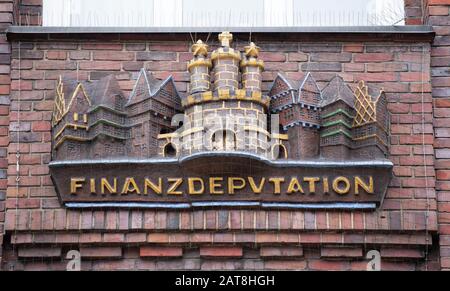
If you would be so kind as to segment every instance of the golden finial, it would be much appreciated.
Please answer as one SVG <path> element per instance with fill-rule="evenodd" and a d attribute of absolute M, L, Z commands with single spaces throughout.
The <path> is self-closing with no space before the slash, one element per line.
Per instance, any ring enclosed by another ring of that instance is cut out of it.
<path fill-rule="evenodd" d="M 208 45 L 205 44 L 201 41 L 203 40 L 198 40 L 197 43 L 193 44 L 192 47 L 192 51 L 194 56 L 201 56 L 206 57 L 208 53 Z"/>
<path fill-rule="evenodd" d="M 230 32 L 226 31 L 225 31 L 220 34 L 219 34 L 218 38 L 221 43 L 222 46 L 225 47 L 229 47 L 232 40 L 233 40 L 233 36 Z"/>
<path fill-rule="evenodd" d="M 260 48 L 257 46 L 256 46 L 254 42 L 251 42 L 249 45 L 244 48 L 245 50 L 245 55 L 248 57 L 252 57 L 257 58 L 259 54 Z"/>

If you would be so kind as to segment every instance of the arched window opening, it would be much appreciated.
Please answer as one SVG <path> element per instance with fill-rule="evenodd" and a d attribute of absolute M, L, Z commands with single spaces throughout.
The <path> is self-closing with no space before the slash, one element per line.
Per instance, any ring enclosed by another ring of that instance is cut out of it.
<path fill-rule="evenodd" d="M 164 148 L 164 157 L 175 157 L 177 152 L 176 151 L 176 150 L 172 143 L 167 144 Z"/>
<path fill-rule="evenodd" d="M 287 150 L 285 146 L 281 144 L 276 144 L 278 145 L 274 145 L 272 149 L 272 158 L 275 159 L 279 160 L 280 159 L 287 159 Z"/>
<path fill-rule="evenodd" d="M 220 130 L 215 132 L 212 136 L 212 146 L 213 150 L 226 151 L 235 150 L 236 148 L 236 137 L 235 133 L 230 130 Z"/>

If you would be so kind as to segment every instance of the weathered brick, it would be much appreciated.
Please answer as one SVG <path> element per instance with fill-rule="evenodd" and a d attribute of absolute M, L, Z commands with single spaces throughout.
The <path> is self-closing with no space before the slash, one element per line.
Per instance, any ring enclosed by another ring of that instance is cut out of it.
<path fill-rule="evenodd" d="M 343 47 L 343 51 L 346 52 L 362 53 L 364 50 L 364 46 L 363 44 L 355 43 L 348 43 L 350 44 L 345 44 Z"/>
<path fill-rule="evenodd" d="M 344 63 L 343 66 L 344 71 L 347 72 L 364 72 L 365 70 L 365 64 L 361 63 Z M 374 64 L 368 64 L 371 65 L 376 65 Z"/>
<path fill-rule="evenodd" d="M 147 70 L 154 71 L 182 71 L 186 70 L 187 66 L 186 64 L 175 62 L 155 61 L 147 63 L 146 68 Z"/>
<path fill-rule="evenodd" d="M 81 49 L 84 50 L 122 50 L 123 48 L 123 44 L 121 43 L 116 43 L 110 42 L 112 43 L 90 43 L 82 44 Z"/>
<path fill-rule="evenodd" d="M 118 61 L 94 61 L 90 62 L 82 61 L 80 62 L 79 63 L 79 68 L 83 70 L 102 70 L 117 71 L 121 69 L 121 63 Z"/>
<path fill-rule="evenodd" d="M 270 260 L 264 262 L 264 268 L 268 270 L 305 270 L 307 267 L 307 262 L 302 260 L 276 260 L 270 261 Z"/>
<path fill-rule="evenodd" d="M 124 241 L 124 234 L 118 233 L 107 233 L 103 234 L 103 242 L 108 243 L 123 243 Z"/>
<path fill-rule="evenodd" d="M 238 247 L 201 247 L 200 250 L 200 256 L 203 257 L 242 257 L 243 253 L 242 248 Z"/>
<path fill-rule="evenodd" d="M 123 62 L 122 65 L 124 70 L 131 71 L 137 71 L 141 70 L 144 66 L 144 62 L 140 61 L 130 61 L 126 62 Z"/>
<path fill-rule="evenodd" d="M 355 258 L 362 257 L 363 253 L 361 248 L 354 247 L 350 248 L 346 247 L 322 247 L 321 250 L 321 257 L 324 258 Z"/>
<path fill-rule="evenodd" d="M 137 52 L 136 55 L 136 60 L 139 61 L 176 61 L 177 59 L 177 54 L 173 52 L 172 52 L 171 52 L 149 51 L 151 52 Z"/>
<path fill-rule="evenodd" d="M 450 4 L 450 0 L 428 0 L 427 4 L 431 6 L 434 5 L 443 5 Z"/>
<path fill-rule="evenodd" d="M 367 64 L 367 71 L 370 72 L 394 72 L 398 71 L 399 72 L 403 72 L 408 70 L 408 65 L 403 63 L 398 63 L 390 62 L 388 63 L 371 63 Z"/>
<path fill-rule="evenodd" d="M 142 246 L 139 253 L 141 257 L 180 257 L 184 254 L 182 248 L 178 247 L 167 247 L 147 246 Z"/>
<path fill-rule="evenodd" d="M 354 54 L 353 58 L 354 62 L 385 62 L 392 61 L 393 59 L 393 55 L 389 53 L 362 53 L 360 54 Z"/>
<path fill-rule="evenodd" d="M 93 52 L 93 59 L 96 60 L 101 60 L 120 61 L 130 61 L 134 59 L 134 53 L 130 52 L 126 52 L 108 51 L 97 51 Z"/>
<path fill-rule="evenodd" d="M 350 62 L 352 58 L 352 54 L 344 52 L 345 53 L 312 53 L 310 56 L 310 61 L 313 62 Z"/>
<path fill-rule="evenodd" d="M 149 235 L 148 233 L 147 241 L 151 243 L 168 243 L 169 241 L 169 235 L 165 233 L 150 233 Z"/>
<path fill-rule="evenodd" d="M 126 234 L 126 242 L 129 243 L 142 243 L 147 241 L 147 235 L 144 233 L 130 233 Z"/>
<path fill-rule="evenodd" d="M 172 52 L 188 52 L 189 50 L 188 44 L 185 42 L 175 42 L 171 43 L 150 43 L 149 46 L 149 50 L 152 51 Z"/>
<path fill-rule="evenodd" d="M 122 248 L 120 247 L 81 247 L 80 250 L 81 257 L 84 258 L 97 259 L 102 258 L 121 258 L 122 256 Z"/>
<path fill-rule="evenodd" d="M 146 48 L 146 43 L 126 43 L 125 45 L 125 49 L 128 51 L 144 51 Z M 192 57 L 192 54 L 191 55 Z"/>
<path fill-rule="evenodd" d="M 380 73 L 358 73 L 354 74 L 354 79 L 357 80 L 364 80 L 367 82 L 392 82 L 397 80 L 397 76 L 396 73 L 392 72 L 384 72 Z"/>
<path fill-rule="evenodd" d="M 260 256 L 263 257 L 302 257 L 303 255 L 303 248 L 301 247 L 284 247 L 278 246 L 280 247 L 261 247 L 260 252 Z"/>
<path fill-rule="evenodd" d="M 350 266 L 348 262 L 344 261 L 334 261 L 316 260 L 312 260 L 308 262 L 308 269 L 312 270 L 335 271 L 342 271 L 349 270 Z"/>
<path fill-rule="evenodd" d="M 53 248 L 20 248 L 18 252 L 18 256 L 22 258 L 54 258 L 61 257 L 61 248 L 55 247 L 51 247 Z"/>
<path fill-rule="evenodd" d="M 88 51 L 73 51 L 69 52 L 69 58 L 73 60 L 89 60 L 90 58 L 91 53 Z"/>
<path fill-rule="evenodd" d="M 74 70 L 77 68 L 77 64 L 75 62 L 71 61 L 51 60 L 47 60 L 49 61 L 42 61 L 36 62 L 35 67 L 38 70 Z"/>
<path fill-rule="evenodd" d="M 331 62 L 327 63 L 325 62 L 317 63 L 313 63 L 309 62 L 311 63 L 303 63 L 300 68 L 304 71 L 314 71 L 333 72 L 338 72 L 342 71 L 342 64 L 340 63 Z"/>
<path fill-rule="evenodd" d="M 51 126 L 50 122 L 46 121 L 35 121 L 33 122 L 32 123 L 32 130 L 35 131 L 42 131 L 46 132 L 50 131 L 51 127 Z"/>
<path fill-rule="evenodd" d="M 282 53 L 272 52 L 261 52 L 259 56 L 259 57 L 265 61 L 270 62 L 282 62 L 286 61 L 286 54 Z M 293 53 L 289 54 L 290 58 L 289 59 L 290 62 L 292 60 L 291 57 L 296 57 L 294 56 L 290 55 Z M 297 57 L 300 57 L 300 53 L 299 55 Z M 299 59 L 295 60 L 298 61 L 298 60 Z"/>

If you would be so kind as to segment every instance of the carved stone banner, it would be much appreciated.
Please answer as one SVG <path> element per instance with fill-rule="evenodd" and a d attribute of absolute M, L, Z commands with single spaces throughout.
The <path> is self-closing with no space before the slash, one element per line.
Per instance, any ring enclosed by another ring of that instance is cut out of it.
<path fill-rule="evenodd" d="M 315 161 L 307 162 L 273 161 L 258 158 L 253 155 L 244 153 L 240 154 L 212 153 L 208 154 L 197 154 L 188 158 L 179 160 L 175 159 L 157 160 L 130 161 L 65 162 L 51 164 L 51 172 L 64 203 L 109 202 L 140 202 L 142 207 L 159 207 L 153 203 L 171 203 L 171 207 L 181 206 L 183 202 L 186 207 L 195 206 L 195 202 L 215 202 L 197 205 L 222 206 L 233 205 L 225 202 L 252 202 L 243 205 L 256 205 L 275 206 L 275 202 L 281 207 L 294 207 L 300 203 L 328 203 L 327 207 L 331 207 L 330 203 L 353 203 L 352 207 L 367 207 L 379 205 L 384 197 L 390 177 L 392 164 L 384 162 L 369 161 L 363 162 L 333 162 Z"/>
<path fill-rule="evenodd" d="M 388 160 L 390 123 L 385 92 L 374 92 L 361 80 L 353 90 L 338 75 L 321 89 L 309 72 L 294 81 L 280 72 L 266 95 L 261 91 L 264 62 L 258 58 L 261 49 L 251 42 L 242 53 L 231 47 L 233 35 L 226 31 L 219 35 L 221 46 L 209 54 L 207 45 L 200 40 L 192 46 L 193 58 L 187 65 L 190 76 L 189 92 L 184 97 L 178 92 L 171 76 L 163 81 L 155 79 L 145 69 L 141 70 L 131 95 L 126 99 L 113 74 L 94 82 L 76 82 L 61 78 L 57 87 L 53 117 L 51 174 L 62 203 L 69 207 L 176 207 L 237 206 L 316 208 L 375 208 L 381 204 L 391 177 L 393 164 Z"/>

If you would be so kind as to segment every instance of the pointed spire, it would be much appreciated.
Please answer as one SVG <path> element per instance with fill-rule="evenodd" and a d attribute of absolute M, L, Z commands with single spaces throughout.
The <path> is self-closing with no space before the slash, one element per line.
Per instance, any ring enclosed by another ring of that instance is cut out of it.
<path fill-rule="evenodd" d="M 340 76 L 336 75 L 330 82 L 322 91 L 322 95 L 323 99 L 321 106 L 326 106 L 335 102 L 339 100 L 343 101 L 353 108 L 354 106 L 354 95 L 352 91 Z"/>

